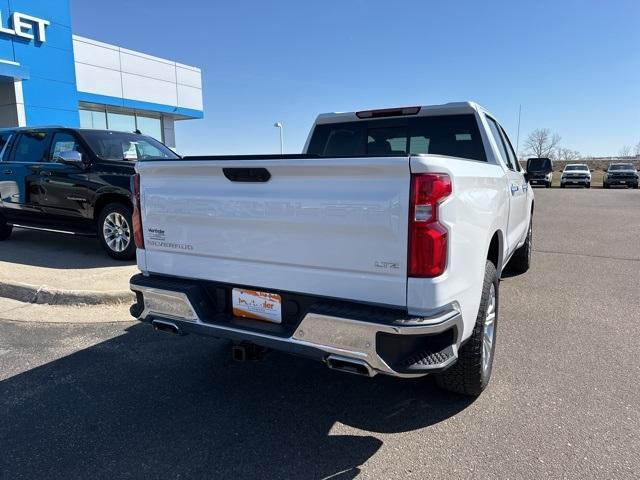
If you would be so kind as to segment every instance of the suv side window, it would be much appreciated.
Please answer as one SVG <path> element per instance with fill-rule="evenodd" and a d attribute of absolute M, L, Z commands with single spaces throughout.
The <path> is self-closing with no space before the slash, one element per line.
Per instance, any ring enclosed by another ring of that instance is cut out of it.
<path fill-rule="evenodd" d="M 14 150 L 14 159 L 16 162 L 27 163 L 34 163 L 46 161 L 49 134 L 43 131 L 31 131 L 27 132 L 24 132 L 19 135 L 16 146 Z"/>
<path fill-rule="evenodd" d="M 56 132 L 54 135 L 50 150 L 49 161 L 54 162 L 56 158 L 60 153 L 68 151 L 77 151 L 84 155 L 84 151 L 75 136 L 66 132 Z"/>
<path fill-rule="evenodd" d="M 508 150 L 501 136 L 497 122 L 490 117 L 489 116 L 485 116 L 486 119 L 490 128 L 491 133 L 498 148 L 501 158 L 506 166 L 511 170 L 516 170 L 508 154 Z"/>
<path fill-rule="evenodd" d="M 0 162 L 5 160 L 5 155 L 8 150 L 9 145 L 11 140 L 13 136 L 13 132 L 2 132 L 4 133 L 0 133 Z"/>

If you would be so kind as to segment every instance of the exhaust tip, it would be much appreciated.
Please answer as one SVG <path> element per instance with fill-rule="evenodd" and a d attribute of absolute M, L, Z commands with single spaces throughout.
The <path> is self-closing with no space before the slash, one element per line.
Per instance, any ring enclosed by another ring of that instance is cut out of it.
<path fill-rule="evenodd" d="M 152 325 L 156 331 L 160 331 L 180 335 L 181 333 L 179 329 L 175 324 L 168 322 L 157 320 L 153 320 Z"/>
<path fill-rule="evenodd" d="M 331 369 L 368 377 L 372 377 L 376 374 L 371 367 L 365 361 L 330 355 L 326 360 L 327 366 Z"/>

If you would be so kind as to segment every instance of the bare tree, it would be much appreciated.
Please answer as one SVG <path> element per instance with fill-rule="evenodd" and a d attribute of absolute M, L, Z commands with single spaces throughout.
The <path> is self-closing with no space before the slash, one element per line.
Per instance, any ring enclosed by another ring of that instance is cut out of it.
<path fill-rule="evenodd" d="M 640 157 L 640 141 L 635 145 L 634 150 L 634 152 L 636 157 Z"/>
<path fill-rule="evenodd" d="M 579 151 L 566 148 L 558 148 L 556 152 L 557 159 L 563 161 L 573 161 L 581 158 L 581 155 Z"/>
<path fill-rule="evenodd" d="M 630 146 L 629 145 L 625 145 L 620 149 L 619 154 L 620 157 L 630 157 L 631 155 L 632 150 Z"/>
<path fill-rule="evenodd" d="M 526 150 L 536 157 L 541 158 L 553 158 L 557 147 L 560 142 L 561 138 L 557 133 L 552 133 L 548 128 L 543 128 L 541 129 L 537 129 L 530 133 L 526 140 L 524 145 Z"/>

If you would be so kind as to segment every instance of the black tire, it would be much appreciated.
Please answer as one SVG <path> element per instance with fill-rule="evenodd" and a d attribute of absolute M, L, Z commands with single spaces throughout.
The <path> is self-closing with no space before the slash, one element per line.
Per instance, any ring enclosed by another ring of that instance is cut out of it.
<path fill-rule="evenodd" d="M 584 186 L 587 188 L 591 188 L 591 184 L 589 183 L 588 183 Z"/>
<path fill-rule="evenodd" d="M 135 258 L 136 250 L 133 234 L 132 212 L 128 206 L 120 203 L 112 203 L 107 205 L 102 209 L 98 218 L 97 229 L 98 237 L 103 248 L 108 255 L 113 258 L 119 260 L 131 260 Z M 107 238 L 109 227 L 115 227 L 117 230 L 115 237 Z M 119 218 L 121 225 L 118 225 L 114 220 Z M 128 242 L 124 241 L 128 236 Z"/>
<path fill-rule="evenodd" d="M 532 241 L 532 220 L 531 218 L 529 225 L 527 236 L 524 244 L 516 250 L 506 267 L 508 273 L 517 275 L 522 274 L 528 271 L 531 265 Z"/>
<path fill-rule="evenodd" d="M 13 228 L 13 226 L 6 223 L 6 222 L 1 216 L 0 218 L 0 241 L 3 241 L 8 239 L 11 235 Z"/>
<path fill-rule="evenodd" d="M 561 188 L 565 188 L 565 184 L 561 184 L 560 186 Z"/>
<path fill-rule="evenodd" d="M 604 189 L 608 189 L 609 187 L 610 186 L 606 183 L 603 183 L 603 187 Z"/>
<path fill-rule="evenodd" d="M 436 383 L 443 389 L 456 393 L 471 396 L 479 396 L 488 385 L 491 375 L 496 341 L 499 298 L 499 282 L 496 267 L 488 260 L 485 267 L 484 282 L 480 306 L 472 334 L 465 344 L 460 348 L 457 362 L 449 368 L 435 376 Z M 488 318 L 493 311 L 493 320 L 489 323 Z M 491 338 L 491 343 L 485 340 L 486 335 Z M 491 292 L 492 288 L 494 293 L 492 302 Z"/>
<path fill-rule="evenodd" d="M 551 188 L 551 182 L 547 182 L 545 186 L 547 187 L 545 188 Z"/>

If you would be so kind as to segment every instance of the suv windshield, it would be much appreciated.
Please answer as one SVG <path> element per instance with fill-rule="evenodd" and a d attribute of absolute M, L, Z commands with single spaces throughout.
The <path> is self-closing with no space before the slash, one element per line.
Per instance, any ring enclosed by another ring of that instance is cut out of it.
<path fill-rule="evenodd" d="M 552 171 L 552 164 L 550 159 L 546 158 L 529 158 L 527 164 L 527 170 L 531 172 Z"/>
<path fill-rule="evenodd" d="M 581 170 L 585 171 L 589 169 L 588 168 L 586 165 L 568 165 L 565 169 L 565 171 L 570 171 Z"/>
<path fill-rule="evenodd" d="M 615 165 L 610 165 L 608 169 L 610 171 L 636 171 L 635 167 L 631 164 L 617 164 Z"/>
<path fill-rule="evenodd" d="M 96 155 L 103 160 L 124 160 L 128 161 L 147 160 L 179 159 L 180 157 L 167 147 L 153 138 L 139 134 L 111 131 L 89 130 L 85 130 L 79 132 Z"/>

